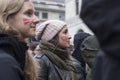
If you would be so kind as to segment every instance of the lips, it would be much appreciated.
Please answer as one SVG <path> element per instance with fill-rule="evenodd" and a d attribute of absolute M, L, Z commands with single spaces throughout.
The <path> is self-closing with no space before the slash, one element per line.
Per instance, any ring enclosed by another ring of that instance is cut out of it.
<path fill-rule="evenodd" d="M 35 28 L 35 26 L 31 26 L 31 28 Z"/>
<path fill-rule="evenodd" d="M 69 43 L 70 43 L 70 41 L 66 41 Z"/>

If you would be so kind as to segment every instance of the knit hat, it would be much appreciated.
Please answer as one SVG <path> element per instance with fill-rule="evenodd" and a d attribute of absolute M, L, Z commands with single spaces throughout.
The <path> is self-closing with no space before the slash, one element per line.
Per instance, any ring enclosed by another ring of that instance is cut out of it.
<path fill-rule="evenodd" d="M 36 31 L 36 38 L 37 40 L 41 40 L 50 41 L 62 28 L 67 24 L 65 22 L 58 20 L 50 20 L 46 21 L 39 25 Z"/>

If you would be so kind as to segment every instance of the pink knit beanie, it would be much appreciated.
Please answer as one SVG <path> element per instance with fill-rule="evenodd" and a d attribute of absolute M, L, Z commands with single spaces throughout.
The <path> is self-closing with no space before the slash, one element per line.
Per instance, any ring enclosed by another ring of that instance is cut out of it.
<path fill-rule="evenodd" d="M 36 31 L 36 38 L 37 40 L 41 40 L 50 41 L 62 28 L 67 24 L 65 22 L 58 20 L 50 20 L 46 21 L 39 25 Z"/>

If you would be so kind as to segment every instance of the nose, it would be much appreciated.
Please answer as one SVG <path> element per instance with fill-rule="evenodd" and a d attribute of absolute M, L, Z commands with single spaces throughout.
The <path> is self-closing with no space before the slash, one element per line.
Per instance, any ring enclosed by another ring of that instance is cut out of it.
<path fill-rule="evenodd" d="M 68 39 L 71 39 L 72 38 L 71 35 L 68 34 Z"/>
<path fill-rule="evenodd" d="M 38 23 L 40 22 L 40 19 L 36 16 L 34 14 L 34 18 L 33 23 L 37 24 Z"/>

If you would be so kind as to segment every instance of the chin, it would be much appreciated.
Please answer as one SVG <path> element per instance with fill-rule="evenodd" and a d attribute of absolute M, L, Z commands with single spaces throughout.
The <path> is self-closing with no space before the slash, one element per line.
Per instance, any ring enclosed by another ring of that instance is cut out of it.
<path fill-rule="evenodd" d="M 35 37 L 35 34 L 30 34 L 29 37 Z"/>
<path fill-rule="evenodd" d="M 60 44 L 59 47 L 62 48 L 67 48 L 71 45 L 69 44 Z"/>
<path fill-rule="evenodd" d="M 70 47 L 70 44 L 65 45 L 68 47 Z"/>
<path fill-rule="evenodd" d="M 71 45 L 65 45 L 64 48 L 67 48 Z"/>

